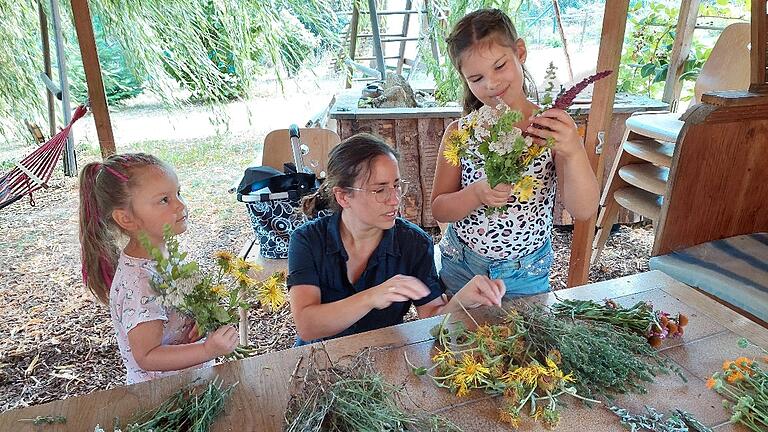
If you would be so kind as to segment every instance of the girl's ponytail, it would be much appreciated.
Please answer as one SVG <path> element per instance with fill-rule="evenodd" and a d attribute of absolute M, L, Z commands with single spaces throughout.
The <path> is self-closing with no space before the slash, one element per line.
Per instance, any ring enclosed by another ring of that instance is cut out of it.
<path fill-rule="evenodd" d="M 82 170 L 80 177 L 80 207 L 79 211 L 80 229 L 80 236 L 83 281 L 92 293 L 103 303 L 108 304 L 109 300 L 109 292 L 119 253 L 112 229 L 103 218 L 112 216 L 102 214 L 97 198 L 96 183 L 97 176 L 102 172 L 103 164 L 99 162 L 88 163 Z"/>

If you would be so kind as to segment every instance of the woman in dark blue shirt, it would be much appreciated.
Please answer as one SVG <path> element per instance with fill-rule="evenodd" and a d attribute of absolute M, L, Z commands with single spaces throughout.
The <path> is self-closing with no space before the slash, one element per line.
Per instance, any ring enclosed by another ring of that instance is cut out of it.
<path fill-rule="evenodd" d="M 333 209 L 332 215 L 314 219 L 294 231 L 290 240 L 288 262 L 289 270 L 288 281 L 291 309 L 301 344 L 305 341 L 324 339 L 362 332 L 401 323 L 411 304 L 415 305 L 419 317 L 423 318 L 481 305 L 499 305 L 505 289 L 502 281 L 476 276 L 449 301 L 444 295 L 434 264 L 432 239 L 416 225 L 397 217 L 402 195 L 407 191 L 407 183 L 401 180 L 396 152 L 380 139 L 368 134 L 358 134 L 343 141 L 330 152 L 326 178 L 318 193 L 304 201 L 304 211 L 312 216 L 325 207 Z"/>

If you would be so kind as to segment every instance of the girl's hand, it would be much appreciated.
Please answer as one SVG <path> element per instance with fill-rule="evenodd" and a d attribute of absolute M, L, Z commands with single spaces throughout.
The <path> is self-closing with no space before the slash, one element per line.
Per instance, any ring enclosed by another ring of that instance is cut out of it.
<path fill-rule="evenodd" d="M 239 336 L 237 330 L 232 326 L 226 325 L 217 329 L 211 334 L 209 335 L 204 343 L 204 348 L 211 358 L 215 358 L 229 354 L 233 352 L 237 346 L 239 341 Z"/>
<path fill-rule="evenodd" d="M 501 305 L 501 301 L 506 291 L 506 288 L 503 281 L 498 279 L 491 279 L 483 275 L 476 275 L 462 288 L 456 294 L 450 301 L 458 301 L 466 308 L 473 308 L 482 305 L 490 306 L 491 305 Z"/>
<path fill-rule="evenodd" d="M 565 111 L 558 109 L 550 109 L 540 114 L 530 118 L 531 123 L 526 132 L 532 135 L 543 139 L 552 138 L 555 140 L 554 150 L 558 155 L 569 158 L 579 153 L 584 151 L 581 137 L 578 132 L 577 127 L 574 121 Z M 537 128 L 533 125 L 541 126 L 543 129 Z"/>
<path fill-rule="evenodd" d="M 380 310 L 388 307 L 395 302 L 404 302 L 414 300 L 418 300 L 429 295 L 430 291 L 423 282 L 417 278 L 410 276 L 400 275 L 396 275 L 381 284 L 369 289 L 365 291 L 369 296 L 369 300 L 372 308 Z"/>
<path fill-rule="evenodd" d="M 469 186 L 479 201 L 489 207 L 500 207 L 506 205 L 509 199 L 513 187 L 509 184 L 504 183 L 498 184 L 495 188 L 491 188 L 486 178 L 483 178 Z"/>

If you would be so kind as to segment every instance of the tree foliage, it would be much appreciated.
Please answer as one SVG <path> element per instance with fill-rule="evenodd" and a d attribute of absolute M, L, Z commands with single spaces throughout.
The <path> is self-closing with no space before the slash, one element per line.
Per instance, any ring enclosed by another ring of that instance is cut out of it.
<path fill-rule="evenodd" d="M 88 2 L 94 20 L 103 26 L 104 36 L 122 52 L 125 65 L 138 80 L 143 81 L 144 89 L 158 95 L 169 105 L 184 101 L 178 90 L 179 85 L 189 91 L 195 98 L 208 101 L 223 101 L 246 94 L 262 73 L 268 71 L 280 78 L 288 71 L 295 71 L 317 47 L 309 47 L 322 41 L 328 49 L 339 47 L 339 22 L 329 0 L 92 0 Z M 0 133 L 5 137 L 22 135 L 24 118 L 43 123 L 45 102 L 44 87 L 37 76 L 42 67 L 42 56 L 36 0 L 0 0 L 5 23 L 0 29 L 0 68 Z M 81 64 L 71 18 L 72 14 L 69 1 L 61 1 L 62 15 L 69 65 L 76 73 L 69 73 L 74 87 L 85 87 L 72 65 Z M 315 39 L 305 36 L 308 27 Z"/>

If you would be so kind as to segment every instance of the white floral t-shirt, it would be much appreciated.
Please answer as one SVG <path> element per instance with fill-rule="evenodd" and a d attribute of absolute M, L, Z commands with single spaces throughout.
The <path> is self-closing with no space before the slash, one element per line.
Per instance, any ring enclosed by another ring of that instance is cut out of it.
<path fill-rule="evenodd" d="M 164 372 L 143 370 L 135 361 L 128 342 L 128 333 L 140 323 L 156 320 L 163 320 L 163 326 L 162 345 L 175 345 L 185 343 L 194 322 L 172 309 L 167 310 L 157 302 L 155 291 L 151 288 L 150 282 L 155 272 L 155 261 L 132 257 L 121 252 L 111 287 L 109 300 L 111 319 L 115 329 L 120 352 L 123 362 L 127 369 L 126 384 L 132 384 L 178 373 L 180 371 L 172 371 Z M 205 366 L 212 365 L 209 361 Z"/>

